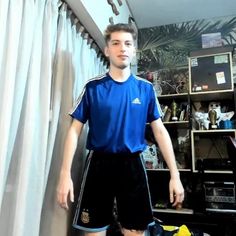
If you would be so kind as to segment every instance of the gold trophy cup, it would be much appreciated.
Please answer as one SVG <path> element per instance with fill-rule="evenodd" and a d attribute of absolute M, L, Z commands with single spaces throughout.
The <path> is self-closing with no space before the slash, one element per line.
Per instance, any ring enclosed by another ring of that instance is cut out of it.
<path fill-rule="evenodd" d="M 171 120 L 173 121 L 177 121 L 178 120 L 177 113 L 177 105 L 175 101 L 173 101 L 171 105 Z"/>
<path fill-rule="evenodd" d="M 217 113 L 214 109 L 210 109 L 212 110 L 209 110 L 208 115 L 209 121 L 210 119 L 209 129 L 217 129 L 217 123 L 216 125 L 217 117 Z"/>

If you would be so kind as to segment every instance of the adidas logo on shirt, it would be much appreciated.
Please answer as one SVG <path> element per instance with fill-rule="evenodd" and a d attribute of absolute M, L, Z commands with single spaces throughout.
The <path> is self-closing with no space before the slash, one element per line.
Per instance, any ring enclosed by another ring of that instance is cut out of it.
<path fill-rule="evenodd" d="M 141 100 L 140 102 L 139 98 L 135 98 L 132 102 L 134 104 L 141 104 Z"/>

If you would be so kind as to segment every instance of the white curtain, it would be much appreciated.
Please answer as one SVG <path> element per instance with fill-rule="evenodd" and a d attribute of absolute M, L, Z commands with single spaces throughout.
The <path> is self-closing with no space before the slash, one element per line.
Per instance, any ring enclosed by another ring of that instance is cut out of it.
<path fill-rule="evenodd" d="M 84 82 L 92 76 L 105 72 L 105 67 L 95 52 L 82 38 L 76 27 L 77 22 L 71 23 L 68 11 L 65 4 L 58 13 L 58 0 L 0 0 L 0 30 L 1 34 L 0 49 L 0 127 L 1 132 L 0 147 L 0 235 L 11 236 L 65 235 L 69 220 L 69 216 L 56 205 L 55 200 L 56 187 L 62 155 L 65 133 L 71 121 L 66 115 L 82 88 Z M 84 139 L 81 139 L 79 153 L 84 157 Z M 82 164 L 78 162 L 74 164 L 81 168 Z M 58 222 L 62 225 L 54 224 Z"/>
<path fill-rule="evenodd" d="M 83 28 L 77 25 L 78 21 L 76 19 L 72 22 L 70 17 L 71 12 L 67 10 L 66 4 L 64 4 L 60 12 L 58 30 L 58 40 L 56 52 L 56 60 L 54 77 L 55 89 L 53 101 L 54 101 L 54 110 L 57 109 L 59 113 L 58 127 L 54 129 L 57 133 L 53 153 L 53 157 L 45 198 L 42 216 L 40 236 L 57 235 L 57 236 L 72 235 L 71 230 L 71 211 L 67 212 L 60 208 L 55 201 L 56 194 L 55 190 L 59 176 L 59 171 L 62 159 L 63 149 L 64 142 L 67 130 L 72 120 L 68 116 L 68 112 L 76 101 L 86 81 L 92 77 L 106 72 L 106 68 L 101 60 L 97 56 L 95 50 L 90 48 L 86 39 L 83 39 L 82 34 Z M 86 127 L 85 127 L 81 136 L 73 164 L 72 174 L 74 181 L 75 191 L 79 189 L 79 182 L 86 154 L 85 143 L 86 132 Z M 52 120 L 52 125 L 57 126 L 57 122 Z"/>

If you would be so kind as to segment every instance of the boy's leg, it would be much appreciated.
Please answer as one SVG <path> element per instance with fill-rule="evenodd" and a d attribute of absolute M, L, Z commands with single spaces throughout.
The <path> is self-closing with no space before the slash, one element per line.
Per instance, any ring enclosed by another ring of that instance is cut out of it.
<path fill-rule="evenodd" d="M 125 236 L 144 236 L 145 232 L 143 231 L 133 230 L 123 229 L 122 232 L 124 235 Z"/>
<path fill-rule="evenodd" d="M 118 188 L 117 195 L 117 202 L 118 220 L 124 229 L 127 236 L 138 235 L 144 235 L 144 231 L 146 230 L 149 225 L 154 223 L 152 210 L 152 206 L 149 189 L 147 177 L 145 167 L 142 159 L 138 153 L 134 153 L 126 157 L 121 161 L 121 165 L 118 169 L 122 170 L 122 172 L 120 171 Z"/>
<path fill-rule="evenodd" d="M 130 230 L 126 229 L 122 229 L 122 232 L 124 236 L 144 236 L 144 231 Z M 106 231 L 103 231 L 99 232 L 86 232 L 85 231 L 84 236 L 106 236 Z"/>
<path fill-rule="evenodd" d="M 98 232 L 86 232 L 85 231 L 84 236 L 106 236 L 106 231 L 102 231 Z"/>
<path fill-rule="evenodd" d="M 109 170 L 109 158 L 104 159 L 103 156 L 98 156 L 95 152 L 91 152 L 87 160 L 82 183 L 76 211 L 74 216 L 73 225 L 74 228 L 84 231 L 88 235 L 102 235 L 100 232 L 106 231 L 110 224 L 112 220 L 112 213 L 114 197 L 111 184 L 108 182 L 113 179 Z"/>

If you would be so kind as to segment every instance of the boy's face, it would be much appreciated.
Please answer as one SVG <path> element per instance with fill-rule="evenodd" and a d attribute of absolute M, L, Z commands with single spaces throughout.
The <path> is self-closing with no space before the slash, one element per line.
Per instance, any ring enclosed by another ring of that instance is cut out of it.
<path fill-rule="evenodd" d="M 132 34 L 123 31 L 119 31 L 111 34 L 110 42 L 109 40 L 105 49 L 105 55 L 109 58 L 111 66 L 113 66 L 120 69 L 124 69 L 127 67 L 129 67 L 132 60 L 135 54 L 135 50 L 134 41 L 132 35 Z"/>

